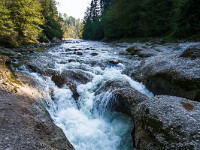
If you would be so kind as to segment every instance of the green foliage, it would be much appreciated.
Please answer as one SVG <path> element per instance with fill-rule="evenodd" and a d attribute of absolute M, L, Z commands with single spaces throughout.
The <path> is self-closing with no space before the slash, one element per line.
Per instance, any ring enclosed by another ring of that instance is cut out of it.
<path fill-rule="evenodd" d="M 64 33 L 63 38 L 77 38 L 81 37 L 80 32 L 81 32 L 80 29 L 81 31 L 82 21 L 81 23 L 80 19 L 75 19 L 74 17 L 70 16 L 68 18 L 67 14 L 64 14 L 63 16 L 63 20 L 64 22 L 62 26 L 62 29 Z"/>
<path fill-rule="evenodd" d="M 98 3 L 96 0 L 92 0 L 91 4 L 88 8 L 85 14 L 83 32 L 83 38 L 96 40 L 105 38 L 108 39 L 113 40 L 129 38 L 136 38 L 161 37 L 165 37 L 162 39 L 172 40 L 175 38 L 200 39 L 200 9 L 199 0 L 98 0 Z M 95 3 L 98 4 L 100 5 L 95 5 Z"/>
<path fill-rule="evenodd" d="M 178 7 L 176 11 L 176 19 L 177 27 L 175 31 L 174 32 L 174 36 L 180 38 L 184 38 L 192 36 L 197 37 L 200 39 L 200 9 L 199 0 L 182 0 L 178 5 Z"/>
<path fill-rule="evenodd" d="M 61 23 L 62 21 L 58 16 L 55 0 L 1 0 L 0 3 L 0 45 L 3 45 L 7 47 L 14 47 L 19 46 L 23 44 L 38 43 L 39 40 L 44 41 L 48 41 L 49 38 L 50 40 L 55 37 L 61 39 L 63 34 L 61 28 Z"/>
<path fill-rule="evenodd" d="M 15 0 L 9 7 L 9 8 L 11 11 L 11 19 L 13 22 L 15 27 L 15 31 L 18 33 L 18 37 L 19 43 L 33 43 L 37 42 L 38 36 L 39 34 L 42 30 L 39 25 L 42 25 L 43 23 L 40 5 L 39 1 L 35 0 Z"/>
<path fill-rule="evenodd" d="M 108 9 L 111 4 L 111 0 L 100 0 L 100 2 L 97 1 L 99 0 L 92 0 L 91 3 L 90 7 L 88 7 L 86 12 L 85 13 L 84 22 L 83 20 L 82 37 L 85 39 L 96 40 L 100 40 L 104 38 L 105 36 L 105 29 L 106 21 L 104 16 L 105 14 L 106 9 Z"/>
<path fill-rule="evenodd" d="M 46 16 L 46 20 L 45 18 L 46 22 L 45 25 L 41 28 L 45 29 L 43 31 L 47 38 L 51 40 L 56 37 L 57 38 L 62 39 L 63 31 L 62 33 L 61 26 L 58 22 L 58 21 L 55 20 L 53 16 L 48 16 L 47 18 Z"/>
<path fill-rule="evenodd" d="M 11 11 L 6 7 L 6 0 L 2 1 L 0 3 L 0 45 L 2 45 L 8 47 L 13 47 L 17 46 L 16 40 L 17 38 L 17 33 L 14 29 L 14 24 L 11 19 L 10 16 Z"/>
<path fill-rule="evenodd" d="M 12 47 L 17 46 L 20 44 L 33 43 L 37 42 L 38 37 L 40 33 L 42 30 L 39 26 L 43 24 L 43 20 L 42 18 L 40 5 L 39 1 L 35 0 L 25 0 L 5 1 L 5 0 L 1 2 L 1 6 L 0 11 L 1 12 L 0 19 L 0 24 L 1 22 L 0 29 L 0 33 L 1 37 L 0 40 L 0 44 L 5 46 L 8 47 Z"/>
<path fill-rule="evenodd" d="M 54 38 L 62 39 L 63 33 L 63 32 L 61 28 L 62 20 L 58 15 L 58 13 L 55 0 L 40 0 L 43 10 L 42 9 L 42 14 L 45 19 L 45 23 L 41 27 L 43 30 L 42 34 L 40 36 L 40 40 L 46 42 L 48 39 L 51 40 Z"/>

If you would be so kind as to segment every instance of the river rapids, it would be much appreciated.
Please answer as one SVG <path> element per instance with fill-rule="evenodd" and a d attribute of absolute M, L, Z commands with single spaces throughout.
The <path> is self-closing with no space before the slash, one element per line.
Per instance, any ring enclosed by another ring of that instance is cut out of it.
<path fill-rule="evenodd" d="M 45 66 L 47 70 L 52 70 L 61 74 L 65 71 L 68 72 L 73 72 L 72 74 L 81 78 L 81 75 L 88 77 L 88 82 L 77 82 L 75 77 L 72 82 L 76 85 L 77 94 L 79 95 L 77 99 L 74 98 L 72 90 L 65 84 L 59 87 L 52 80 L 52 76 L 47 74 L 43 74 L 40 72 L 34 72 L 26 67 L 21 67 L 21 71 L 25 72 L 37 80 L 40 85 L 41 91 L 43 91 L 45 99 L 41 100 L 44 105 L 57 126 L 59 126 L 64 132 L 66 136 L 73 145 L 76 150 L 130 150 L 134 149 L 131 134 L 133 127 L 133 119 L 124 114 L 119 112 L 111 111 L 112 109 L 110 103 L 112 95 L 111 91 L 100 90 L 101 87 L 105 85 L 107 81 L 119 80 L 123 80 L 129 83 L 133 88 L 149 97 L 153 97 L 153 94 L 147 90 L 143 84 L 133 80 L 126 74 L 127 66 L 133 65 L 130 59 L 127 55 L 120 55 L 120 53 L 126 49 L 128 45 L 124 44 L 111 44 L 102 42 L 98 42 L 79 40 L 72 40 L 66 42 L 61 45 L 50 48 L 43 53 L 39 53 L 36 55 L 46 61 L 50 62 L 48 66 Z M 140 61 L 135 60 L 134 63 L 139 63 Z M 43 62 L 37 61 L 38 65 L 39 65 Z M 112 63 L 112 61 L 117 61 L 120 63 Z"/>

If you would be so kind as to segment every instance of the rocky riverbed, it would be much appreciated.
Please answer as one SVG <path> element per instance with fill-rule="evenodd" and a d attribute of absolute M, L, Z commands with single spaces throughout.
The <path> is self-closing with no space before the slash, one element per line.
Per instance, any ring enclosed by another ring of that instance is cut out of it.
<path fill-rule="evenodd" d="M 73 149 L 73 145 L 77 149 L 128 149 L 148 150 L 173 149 L 200 149 L 200 101 L 200 43 L 154 43 L 150 42 L 144 43 L 112 43 L 96 42 L 80 40 L 69 40 L 60 45 L 49 48 L 43 52 L 34 49 L 30 52 L 24 52 L 19 50 L 11 51 L 3 49 L 1 53 L 11 56 L 12 62 L 12 69 L 19 72 L 21 79 L 18 77 L 17 81 L 22 82 L 24 77 L 29 78 L 34 78 L 26 80 L 22 87 L 28 83 L 30 88 L 35 90 L 34 94 L 39 92 L 40 97 L 40 104 L 37 100 L 38 96 L 34 97 L 34 106 L 32 103 L 33 98 L 25 98 L 17 104 L 21 106 L 28 105 L 32 105 L 25 112 L 26 117 L 35 118 L 35 114 L 37 119 L 29 121 L 33 124 L 39 124 L 39 130 L 44 130 L 44 132 L 38 132 L 34 130 L 30 130 L 31 134 L 34 134 L 36 138 L 42 139 L 38 147 L 33 140 L 34 149 L 38 149 L 42 144 L 44 148 L 55 149 Z M 6 100 L 5 95 L 10 89 L 10 98 L 12 104 L 12 96 L 15 99 L 22 99 L 15 95 L 22 89 L 15 85 L 7 86 L 3 84 L 8 82 L 6 78 L 1 80 L 4 93 L 1 97 Z M 25 126 L 22 117 L 22 121 L 18 121 L 15 125 L 22 124 L 25 129 L 33 129 L 33 127 Z M 29 131 L 23 130 L 23 132 L 19 132 L 19 136 L 13 131 L 17 138 L 26 133 L 29 135 Z M 20 107 L 15 106 L 13 102 L 13 107 L 17 107 L 17 113 L 21 114 Z M 48 113 L 56 125 L 52 125 L 52 120 L 48 117 Z M 64 137 L 62 132 L 57 126 L 62 129 L 66 137 Z M 3 58 L 4 62 L 7 62 L 7 57 Z M 53 141 L 57 143 L 54 147 L 52 145 Z M 38 120 L 45 118 L 42 123 Z M 6 146 L 6 141 L 1 145 Z M 47 131 L 53 130 L 51 134 Z M 67 141 L 66 136 L 72 144 Z M 14 112 L 11 108 L 9 112 Z M 13 147 L 13 142 L 9 144 Z M 35 106 L 39 109 L 37 112 Z M 19 142 L 19 145 L 24 145 Z"/>
<path fill-rule="evenodd" d="M 25 74 L 19 72 L 15 72 L 11 69 L 10 62 L 10 58 L 6 56 L 0 55 L 0 127 L 0 149 L 3 150 L 10 149 L 8 150 L 13 150 L 20 149 L 18 150 L 37 149 L 42 149 L 53 150 L 57 149 L 64 150 L 73 150 L 74 148 L 67 139 L 64 134 L 62 130 L 54 124 L 48 113 L 42 105 L 39 99 L 43 97 L 42 92 L 38 91 L 36 82 L 32 78 Z"/>

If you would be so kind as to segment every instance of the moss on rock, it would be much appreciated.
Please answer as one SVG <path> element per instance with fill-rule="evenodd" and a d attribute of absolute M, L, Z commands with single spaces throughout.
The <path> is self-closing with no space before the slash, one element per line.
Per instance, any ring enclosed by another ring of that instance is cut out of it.
<path fill-rule="evenodd" d="M 125 50 L 128 52 L 132 55 L 138 55 L 141 50 L 142 52 L 142 50 L 135 47 L 135 46 L 131 46 L 133 47 L 129 47 L 129 48 Z"/>

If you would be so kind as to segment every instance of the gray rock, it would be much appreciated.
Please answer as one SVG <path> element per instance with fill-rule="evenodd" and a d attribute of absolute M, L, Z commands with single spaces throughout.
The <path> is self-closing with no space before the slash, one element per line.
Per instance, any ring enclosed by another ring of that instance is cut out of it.
<path fill-rule="evenodd" d="M 79 96 L 79 94 L 77 92 L 77 86 L 81 84 L 85 84 L 90 81 L 92 80 L 93 76 L 92 76 L 89 74 L 83 71 L 79 70 L 65 70 L 61 73 L 56 72 L 52 72 L 52 81 L 54 81 L 54 82 L 57 86 L 61 88 L 61 87 L 65 85 L 70 88 L 70 89 L 73 93 L 73 95 L 72 95 L 75 100 L 77 100 Z"/>
<path fill-rule="evenodd" d="M 97 56 L 99 54 L 97 53 L 91 53 L 92 56 Z"/>
<path fill-rule="evenodd" d="M 44 75 L 48 75 L 51 74 L 52 70 L 51 72 L 51 68 L 53 68 L 56 57 L 51 57 L 50 55 L 46 54 L 45 55 L 37 56 L 33 57 L 25 62 L 25 65 L 29 68 L 34 72 L 37 72 Z"/>
<path fill-rule="evenodd" d="M 2 93 L 4 94 L 0 94 L 0 124 L 1 128 L 0 129 L 0 149 L 9 149 L 13 150 L 18 149 L 38 149 L 54 150 L 58 149 L 65 150 L 72 150 L 74 149 L 65 136 L 62 130 L 56 126 L 51 118 L 47 115 L 47 111 L 41 106 L 39 102 L 24 95 L 11 94 L 7 92 Z"/>
<path fill-rule="evenodd" d="M 198 58 L 193 60 L 189 58 L 183 58 L 178 56 L 180 55 L 172 54 L 162 54 L 164 55 L 160 55 L 148 58 L 146 60 L 142 61 L 136 72 L 138 72 L 134 74 L 134 76 L 137 80 L 142 81 L 147 87 L 152 92 L 157 95 L 163 94 L 167 95 L 171 95 L 183 97 L 194 100 L 199 101 L 200 101 L 200 59 Z"/>
<path fill-rule="evenodd" d="M 59 39 L 54 37 L 52 40 L 53 43 L 60 43 L 63 42 Z"/>
<path fill-rule="evenodd" d="M 138 104 L 149 99 L 147 96 L 132 88 L 125 87 L 123 88 L 114 90 L 112 94 L 113 94 L 113 97 L 116 101 L 117 99 L 117 105 L 115 109 L 120 112 L 124 113 L 132 117 L 133 117 L 134 114 L 137 106 Z"/>
<path fill-rule="evenodd" d="M 137 46 L 131 46 L 133 47 L 128 47 L 130 48 L 126 49 L 126 53 L 127 52 L 132 55 L 137 55 L 142 58 L 145 58 L 153 56 L 158 54 L 158 52 L 156 50 L 148 48 L 148 50 L 145 46 L 145 48 Z"/>
<path fill-rule="evenodd" d="M 74 62 L 76 62 L 76 60 L 74 59 L 68 59 L 68 61 L 69 63 Z"/>
<path fill-rule="evenodd" d="M 0 149 L 4 150 L 8 149 L 13 150 L 17 149 L 22 150 L 32 149 L 37 150 L 41 149 L 48 150 L 74 150 L 73 146 L 69 142 L 60 128 L 56 126 L 48 113 L 38 100 L 36 94 L 37 93 L 34 89 L 35 85 L 33 80 L 28 76 L 21 73 L 14 73 L 14 71 L 9 69 L 12 68 L 9 66 L 10 60 L 7 56 L 0 56 L 0 82 L 4 82 L 0 86 L 0 134 Z M 26 85 L 29 91 L 17 90 L 17 89 Z"/>
<path fill-rule="evenodd" d="M 120 79 L 116 80 L 112 80 L 105 82 L 107 83 L 102 83 L 102 85 L 97 86 L 100 88 L 96 91 L 95 95 L 98 95 L 104 92 L 109 92 L 113 95 L 112 96 L 109 103 L 108 102 L 109 107 L 113 107 L 111 109 L 114 111 L 116 111 L 124 113 L 132 117 L 135 111 L 137 105 L 142 102 L 149 99 L 146 95 L 143 94 L 131 87 L 131 86 L 128 82 L 123 80 L 124 79 Z"/>
<path fill-rule="evenodd" d="M 197 46 L 192 46 L 185 50 L 180 56 L 181 57 L 188 57 L 193 59 L 200 58 L 200 45 L 195 45 Z"/>
<path fill-rule="evenodd" d="M 1 68 L 5 67 L 5 64 L 10 63 L 10 58 L 7 56 L 0 55 L 0 66 Z M 2 71 L 2 70 L 1 69 L 1 71 Z"/>
<path fill-rule="evenodd" d="M 200 103 L 198 102 L 187 100 L 188 99 L 172 96 L 167 96 L 161 95 L 139 104 L 136 110 L 134 119 L 135 121 L 135 125 L 134 136 L 136 148 L 139 150 L 159 150 L 164 149 L 162 150 L 173 149 L 187 149 L 196 150 L 200 149 Z"/>
<path fill-rule="evenodd" d="M 119 64 L 119 61 L 114 59 L 109 61 L 110 64 L 115 64 L 113 65 Z"/>
<path fill-rule="evenodd" d="M 91 81 L 93 77 L 92 75 L 84 71 L 80 70 L 64 70 L 60 75 L 60 77 L 65 78 L 67 80 L 71 81 L 77 85 L 81 84 L 85 84 Z"/>
<path fill-rule="evenodd" d="M 83 55 L 83 53 L 81 52 L 77 52 L 77 55 Z"/>

